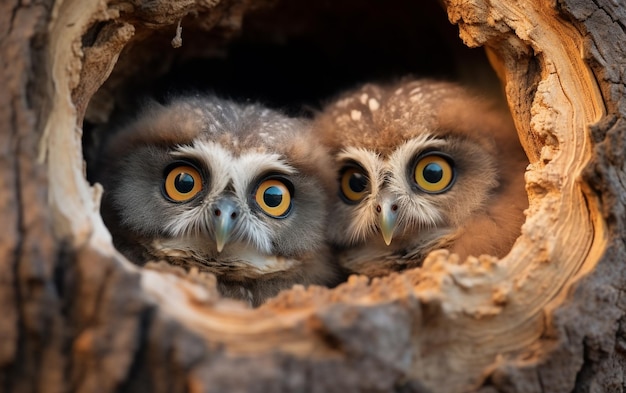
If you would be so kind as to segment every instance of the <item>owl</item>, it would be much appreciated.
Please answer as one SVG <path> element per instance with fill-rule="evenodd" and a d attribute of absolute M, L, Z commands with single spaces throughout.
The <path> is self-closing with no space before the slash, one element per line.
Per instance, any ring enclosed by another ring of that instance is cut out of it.
<path fill-rule="evenodd" d="M 219 290 L 226 296 L 245 300 L 256 306 L 294 283 L 332 286 L 338 282 L 337 270 L 331 263 L 325 236 L 328 196 L 324 192 L 335 180 L 328 153 L 312 138 L 310 121 L 289 117 L 255 103 L 240 103 L 210 95 L 191 95 L 173 98 L 164 104 L 150 101 L 133 119 L 111 127 L 107 132 L 95 173 L 95 180 L 103 185 L 102 216 L 112 235 L 115 247 L 134 263 L 142 265 L 150 261 L 163 261 L 185 268 L 197 267 L 200 271 L 213 273 L 217 278 Z"/>
<path fill-rule="evenodd" d="M 333 192 L 335 198 L 330 207 L 329 241 L 337 252 L 339 264 L 350 272 L 378 276 L 402 269 L 420 266 L 430 250 L 445 248 L 465 259 L 468 255 L 488 254 L 501 257 L 508 252 L 519 235 L 527 202 L 524 177 L 527 161 L 508 112 L 456 83 L 423 79 L 406 79 L 389 85 L 367 84 L 340 96 L 328 104 L 314 119 L 314 132 L 329 149 L 336 169 L 336 182 Z"/>

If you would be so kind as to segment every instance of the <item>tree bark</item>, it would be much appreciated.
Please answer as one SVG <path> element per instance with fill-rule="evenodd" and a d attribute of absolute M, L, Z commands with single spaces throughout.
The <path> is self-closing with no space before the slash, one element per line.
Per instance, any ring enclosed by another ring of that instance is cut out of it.
<path fill-rule="evenodd" d="M 444 0 L 445 9 L 467 46 L 484 46 L 500 78 L 530 164 L 526 174 L 529 207 L 522 234 L 509 254 L 499 261 L 487 255 L 462 261 L 442 250 L 429 255 L 422 268 L 371 280 L 355 276 L 335 289 L 295 287 L 255 309 L 219 296 L 213 276 L 196 272 L 188 274 L 164 265 L 143 269 L 130 264 L 115 249 L 99 214 L 100 187 L 86 182 L 80 129 L 85 117 L 106 118 L 110 103 L 130 71 L 165 72 L 172 62 L 166 55 L 146 54 L 150 46 L 138 45 L 160 35 L 173 38 L 183 17 L 196 32 L 217 31 L 227 40 L 241 28 L 241 19 L 252 1 L 177 1 L 125 2 L 82 0 L 30 2 L 5 1 L 0 4 L 0 86 L 0 164 L 0 237 L 0 391 L 13 392 L 235 392 L 299 391 L 330 392 L 358 391 L 377 392 L 590 392 L 626 390 L 626 207 L 625 136 L 626 7 L 610 0 L 518 1 Z M 159 67 L 149 66 L 156 56 Z"/>

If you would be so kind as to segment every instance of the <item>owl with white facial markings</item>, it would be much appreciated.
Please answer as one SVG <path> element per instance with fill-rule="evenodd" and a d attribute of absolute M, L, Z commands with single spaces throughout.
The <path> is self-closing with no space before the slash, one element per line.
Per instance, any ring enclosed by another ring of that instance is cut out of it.
<path fill-rule="evenodd" d="M 289 117 L 255 103 L 243 104 L 213 96 L 190 95 L 175 98 L 164 104 L 151 102 L 132 120 L 110 130 L 95 171 L 95 180 L 103 185 L 102 215 L 117 248 L 132 262 L 142 265 L 150 261 L 164 261 L 186 268 L 194 267 L 216 275 L 220 291 L 226 296 L 245 300 L 256 306 L 269 297 L 295 284 L 336 285 L 339 277 L 324 243 L 328 197 L 324 191 L 332 184 L 334 175 L 326 152 L 312 137 L 309 121 Z"/>
<path fill-rule="evenodd" d="M 528 206 L 524 175 L 528 161 L 522 149 L 509 113 L 486 99 L 455 83 L 423 79 L 408 79 L 388 85 L 366 84 L 335 99 L 320 112 L 314 122 L 315 132 L 330 150 L 336 171 L 335 200 L 330 204 L 329 241 L 338 254 L 339 264 L 350 272 L 376 276 L 421 265 L 426 255 L 434 249 L 444 248 L 459 255 L 462 260 L 471 255 L 488 254 L 501 257 L 508 253 L 519 234 L 524 220 L 524 209 Z"/>

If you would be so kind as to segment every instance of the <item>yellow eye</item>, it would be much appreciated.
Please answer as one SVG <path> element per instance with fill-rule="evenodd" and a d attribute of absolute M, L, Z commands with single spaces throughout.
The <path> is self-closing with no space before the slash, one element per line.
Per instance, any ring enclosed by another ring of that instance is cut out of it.
<path fill-rule="evenodd" d="M 355 167 L 349 167 L 344 170 L 341 176 L 340 183 L 341 193 L 347 202 L 360 202 L 364 197 L 368 190 L 368 179 L 361 168 Z"/>
<path fill-rule="evenodd" d="M 422 191 L 429 193 L 441 193 L 447 191 L 452 185 L 454 181 L 454 171 L 451 163 L 452 160 L 444 156 L 435 153 L 431 153 L 419 159 L 416 165 L 414 173 L 414 178 L 417 185 Z"/>
<path fill-rule="evenodd" d="M 255 200 L 257 204 L 262 210 L 263 212 L 272 217 L 277 218 L 285 217 L 289 213 L 291 206 L 291 192 L 283 181 L 276 179 L 266 179 L 260 183 L 255 193 Z"/>
<path fill-rule="evenodd" d="M 185 164 L 172 168 L 166 175 L 164 186 L 165 195 L 173 201 L 178 202 L 188 201 L 196 195 L 202 190 L 202 178 L 198 170 L 191 166 Z"/>

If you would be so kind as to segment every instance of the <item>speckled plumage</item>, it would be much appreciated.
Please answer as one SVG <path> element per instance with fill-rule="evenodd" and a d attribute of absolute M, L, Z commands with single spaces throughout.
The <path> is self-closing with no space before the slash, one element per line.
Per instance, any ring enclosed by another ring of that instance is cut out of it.
<path fill-rule="evenodd" d="M 104 185 L 102 214 L 118 249 L 136 264 L 162 260 L 187 268 L 194 267 L 216 274 L 221 292 L 227 296 L 246 300 L 255 305 L 296 283 L 303 284 L 335 285 L 338 277 L 324 242 L 324 232 L 326 224 L 327 195 L 321 191 L 328 188 L 333 176 L 325 150 L 312 141 L 309 122 L 288 117 L 257 104 L 241 104 L 211 96 L 186 96 L 176 98 L 166 104 L 150 103 L 132 120 L 110 130 L 96 169 L 96 180 Z M 290 193 L 291 205 L 279 216 L 273 216 L 260 206 L 267 200 L 272 204 L 288 199 Z M 261 188 L 267 180 L 285 186 L 271 189 L 268 197 Z M 200 192 L 190 186 L 198 184 L 201 177 Z"/>
<path fill-rule="evenodd" d="M 527 204 L 523 174 L 528 163 L 521 147 L 509 114 L 483 98 L 456 84 L 431 80 L 404 80 L 390 85 L 367 84 L 340 96 L 328 105 L 316 118 L 314 128 L 334 156 L 336 172 L 335 199 L 330 208 L 329 240 L 338 252 L 340 265 L 350 271 L 375 276 L 410 267 L 420 266 L 428 252 L 438 248 L 446 248 L 462 256 L 489 254 L 501 257 L 506 254 L 519 234 Z M 426 177 L 439 181 L 437 192 L 427 191 L 433 183 L 425 181 Z"/>

